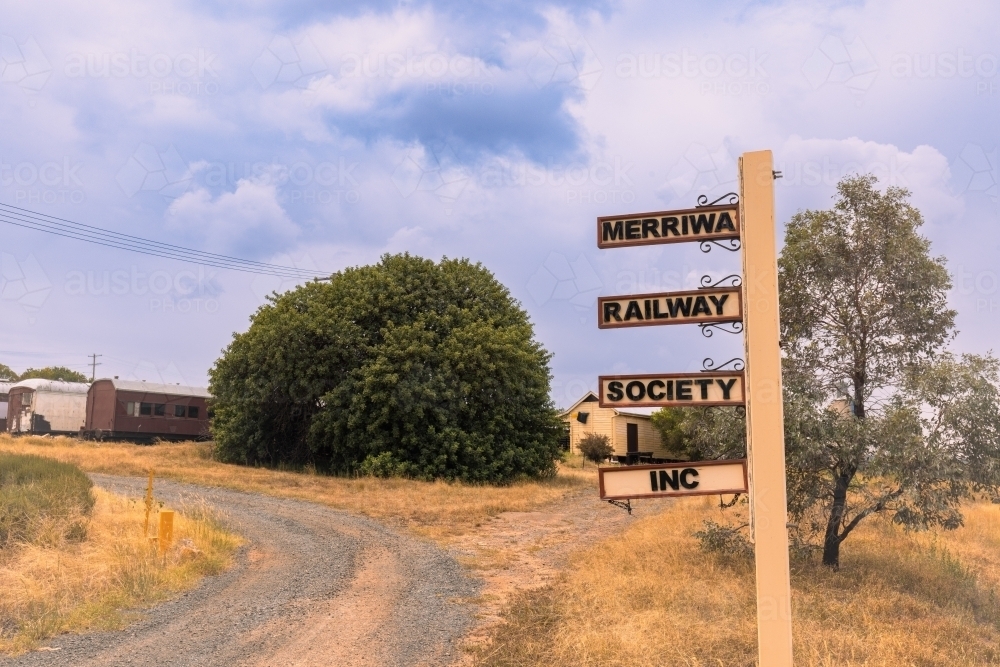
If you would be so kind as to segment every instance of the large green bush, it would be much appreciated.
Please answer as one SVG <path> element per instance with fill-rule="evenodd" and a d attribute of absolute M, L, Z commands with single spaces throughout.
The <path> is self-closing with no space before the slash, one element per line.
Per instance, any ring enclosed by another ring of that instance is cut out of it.
<path fill-rule="evenodd" d="M 36 542 L 42 532 L 52 533 L 59 538 L 80 539 L 85 536 L 85 516 L 90 514 L 95 501 L 91 481 L 80 469 L 73 465 L 38 456 L 6 454 L 0 453 L 0 549 L 18 543 Z"/>
<path fill-rule="evenodd" d="M 211 391 L 215 397 L 213 427 L 218 456 L 224 461 L 271 465 L 312 465 L 323 471 L 497 482 L 552 474 L 558 453 L 559 423 L 549 397 L 549 355 L 536 340 L 527 315 L 485 267 L 463 260 L 430 261 L 408 255 L 384 256 L 377 265 L 348 269 L 333 276 L 329 282 L 314 282 L 273 298 L 254 315 L 248 332 L 236 335 L 211 372 Z"/>

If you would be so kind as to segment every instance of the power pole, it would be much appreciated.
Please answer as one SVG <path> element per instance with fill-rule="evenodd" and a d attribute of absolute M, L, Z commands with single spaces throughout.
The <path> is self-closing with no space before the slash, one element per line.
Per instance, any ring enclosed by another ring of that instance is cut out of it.
<path fill-rule="evenodd" d="M 94 353 L 96 354 L 89 355 L 93 358 L 91 363 L 92 367 L 92 373 L 91 382 L 94 382 L 96 377 L 96 366 L 103 365 L 95 360 L 103 355 Z"/>

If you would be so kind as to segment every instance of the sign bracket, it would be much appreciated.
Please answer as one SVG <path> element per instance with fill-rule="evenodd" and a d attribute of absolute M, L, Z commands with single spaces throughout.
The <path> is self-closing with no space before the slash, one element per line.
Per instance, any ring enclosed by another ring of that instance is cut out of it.
<path fill-rule="evenodd" d="M 610 504 L 616 506 L 627 511 L 629 515 L 632 515 L 632 508 L 630 503 L 630 499 L 626 499 L 624 502 L 617 500 L 606 500 Z"/>

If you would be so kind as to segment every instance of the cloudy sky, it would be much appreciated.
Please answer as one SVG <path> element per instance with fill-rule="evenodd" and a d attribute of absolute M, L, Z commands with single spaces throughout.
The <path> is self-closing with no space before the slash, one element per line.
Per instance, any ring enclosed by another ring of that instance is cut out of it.
<path fill-rule="evenodd" d="M 739 257 L 718 249 L 705 255 L 693 244 L 598 251 L 594 243 L 594 216 L 689 206 L 735 189 L 736 159 L 745 150 L 771 149 L 784 176 L 775 187 L 780 224 L 802 208 L 828 207 L 838 178 L 859 171 L 876 173 L 883 184 L 906 186 L 926 219 L 924 232 L 954 273 L 959 351 L 990 350 L 1000 319 L 1000 244 L 998 144 L 1000 137 L 1000 4 L 984 1 L 782 2 L 383 3 L 255 2 L 242 3 L 163 1 L 72 3 L 3 1 L 0 28 L 0 203 L 194 249 L 325 272 L 374 261 L 386 251 L 469 258 L 488 267 L 526 307 L 553 359 L 553 399 L 565 406 L 611 371 L 661 372 L 700 369 L 702 357 L 725 360 L 741 353 L 738 337 L 720 333 L 705 339 L 694 326 L 598 332 L 594 308 L 596 295 L 695 287 L 701 276 L 736 272 Z M 0 223 L 0 361 L 18 369 L 56 363 L 89 372 L 88 354 L 101 354 L 98 375 L 201 384 L 220 351 L 270 293 L 295 285 L 279 278 L 227 271 L 91 245 Z"/>

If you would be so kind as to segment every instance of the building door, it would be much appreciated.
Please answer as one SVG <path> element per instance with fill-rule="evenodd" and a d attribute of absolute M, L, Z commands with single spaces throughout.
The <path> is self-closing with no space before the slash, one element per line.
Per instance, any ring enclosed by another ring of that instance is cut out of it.
<path fill-rule="evenodd" d="M 638 425 L 633 423 L 626 423 L 627 447 L 627 452 L 630 453 L 638 452 Z"/>

